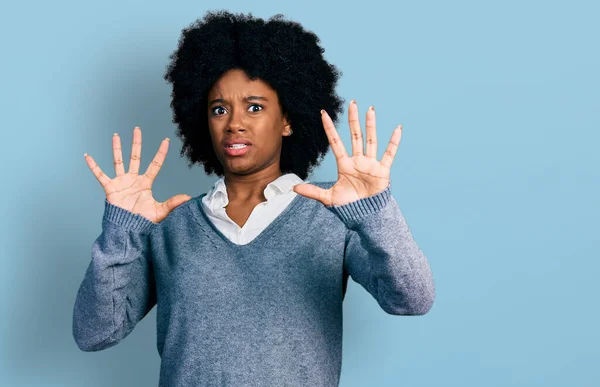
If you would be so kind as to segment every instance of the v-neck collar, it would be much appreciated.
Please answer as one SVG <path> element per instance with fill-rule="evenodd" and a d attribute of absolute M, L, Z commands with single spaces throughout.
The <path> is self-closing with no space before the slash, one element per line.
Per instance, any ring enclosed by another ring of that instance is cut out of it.
<path fill-rule="evenodd" d="M 201 224 L 200 220 L 196 216 L 195 212 L 199 212 L 204 219 L 218 236 L 227 246 L 234 248 L 242 249 L 251 247 L 276 231 L 276 226 L 287 219 L 293 211 L 292 210 L 300 204 L 304 200 L 309 200 L 309 199 L 299 194 L 288 204 L 284 210 L 267 225 L 264 230 L 259 233 L 256 237 L 246 244 L 240 245 L 233 242 L 222 233 L 210 219 L 203 206 L 202 198 L 208 194 L 204 193 L 196 198 L 194 209 L 190 206 L 188 207 L 192 213 L 195 221 Z"/>

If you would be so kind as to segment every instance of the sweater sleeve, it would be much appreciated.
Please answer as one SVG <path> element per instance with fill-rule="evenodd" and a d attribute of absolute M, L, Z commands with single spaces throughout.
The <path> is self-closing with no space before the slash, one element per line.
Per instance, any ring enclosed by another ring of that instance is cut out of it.
<path fill-rule="evenodd" d="M 351 277 L 371 294 L 386 313 L 394 315 L 423 315 L 429 311 L 434 301 L 435 295 L 434 283 L 428 260 L 413 238 L 399 207 L 390 191 L 391 183 L 386 189 L 372 196 L 339 206 L 328 206 L 328 208 L 338 215 L 348 228 L 344 253 L 344 269 Z"/>
<path fill-rule="evenodd" d="M 152 266 L 149 234 L 159 224 L 110 203 L 105 198 L 105 207 L 102 223 L 102 232 L 92 245 L 91 261 L 88 266 L 77 294 L 73 312 L 72 333 L 79 348 L 84 351 L 98 351 L 114 346 L 129 334 L 135 326 L 156 304 L 156 288 Z"/>

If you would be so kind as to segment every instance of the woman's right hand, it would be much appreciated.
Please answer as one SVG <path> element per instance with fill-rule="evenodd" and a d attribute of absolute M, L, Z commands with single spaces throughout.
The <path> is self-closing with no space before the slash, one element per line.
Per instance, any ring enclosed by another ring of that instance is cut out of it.
<path fill-rule="evenodd" d="M 116 177 L 111 179 L 103 173 L 92 157 L 86 154 L 85 157 L 87 164 L 105 190 L 107 202 L 142 216 L 155 223 L 161 222 L 173 209 L 191 199 L 189 195 L 181 194 L 173 197 L 162 203 L 156 202 L 152 195 L 152 185 L 163 164 L 167 153 L 169 142 L 168 138 L 163 140 L 156 155 L 144 174 L 140 175 L 139 171 L 142 141 L 142 135 L 140 127 L 135 127 L 133 133 L 133 140 L 131 156 L 129 166 L 129 171 L 125 173 L 122 155 L 120 137 L 115 133 L 112 144 Z"/>

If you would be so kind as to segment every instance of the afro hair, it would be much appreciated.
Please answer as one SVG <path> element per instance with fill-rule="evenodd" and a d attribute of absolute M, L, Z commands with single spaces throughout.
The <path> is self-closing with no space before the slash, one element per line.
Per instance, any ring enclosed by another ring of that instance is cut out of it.
<path fill-rule="evenodd" d="M 183 140 L 181 155 L 187 157 L 190 169 L 194 163 L 203 164 L 206 173 L 223 176 L 224 170 L 213 149 L 208 124 L 208 95 L 215 82 L 229 69 L 242 69 L 252 80 L 260 79 L 274 89 L 278 96 L 282 112 L 286 116 L 294 132 L 292 136 L 283 136 L 280 163 L 282 173 L 294 173 L 305 180 L 314 167 L 319 165 L 329 148 L 329 142 L 321 121 L 320 110 L 324 108 L 336 124 L 344 102 L 335 92 L 335 86 L 342 72 L 323 58 L 324 49 L 319 46 L 320 39 L 312 32 L 305 30 L 299 23 L 285 20 L 283 14 L 277 14 L 266 21 L 251 14 L 235 14 L 222 10 L 211 11 L 182 30 L 177 49 L 171 55 L 164 78 L 173 85 L 171 105 L 173 112 L 173 121 L 178 127 L 177 135 Z"/>

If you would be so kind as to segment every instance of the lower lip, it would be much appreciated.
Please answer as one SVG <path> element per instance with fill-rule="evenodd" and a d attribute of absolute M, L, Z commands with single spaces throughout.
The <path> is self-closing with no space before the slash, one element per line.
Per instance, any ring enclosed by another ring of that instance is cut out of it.
<path fill-rule="evenodd" d="M 229 147 L 225 147 L 225 152 L 230 156 L 240 156 L 246 154 L 251 146 L 252 145 L 249 145 L 245 147 L 240 149 L 231 148 Z"/>

